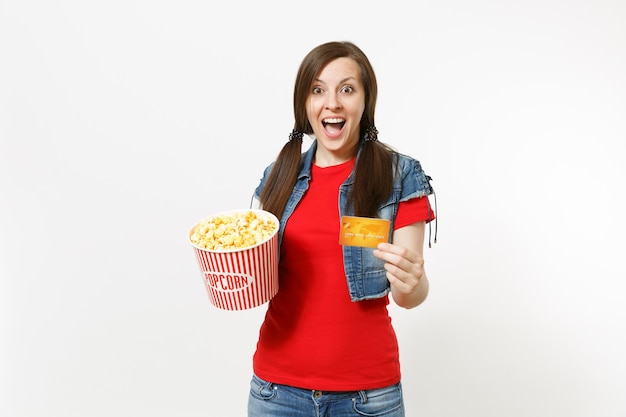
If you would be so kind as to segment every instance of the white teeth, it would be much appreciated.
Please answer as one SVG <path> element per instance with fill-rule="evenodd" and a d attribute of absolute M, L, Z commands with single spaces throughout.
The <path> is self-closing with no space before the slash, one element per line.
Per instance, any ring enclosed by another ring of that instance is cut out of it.
<path fill-rule="evenodd" d="M 323 120 L 325 121 L 323 122 L 328 123 L 340 123 L 344 122 L 344 119 L 340 118 L 328 118 Z"/>

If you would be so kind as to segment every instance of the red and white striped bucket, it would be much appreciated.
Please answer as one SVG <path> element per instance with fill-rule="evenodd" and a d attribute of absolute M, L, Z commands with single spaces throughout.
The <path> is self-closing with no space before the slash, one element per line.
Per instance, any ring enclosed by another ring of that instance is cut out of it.
<path fill-rule="evenodd" d="M 241 249 L 227 250 L 211 250 L 200 247 L 191 242 L 211 303 L 218 308 L 226 310 L 242 310 L 257 307 L 269 301 L 278 292 L 278 219 L 271 213 L 261 210 L 244 210 L 254 212 L 259 216 L 273 221 L 276 225 L 276 229 L 272 236 L 253 246 Z M 196 225 L 189 232 L 190 237 L 197 225 Z"/>

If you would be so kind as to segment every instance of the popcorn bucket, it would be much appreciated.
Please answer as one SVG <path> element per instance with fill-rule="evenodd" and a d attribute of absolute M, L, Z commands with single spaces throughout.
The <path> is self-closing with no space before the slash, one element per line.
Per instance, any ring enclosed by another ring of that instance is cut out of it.
<path fill-rule="evenodd" d="M 246 209 L 224 212 L 210 217 L 219 218 L 253 213 L 257 218 L 275 225 L 274 230 L 269 236 L 251 246 L 244 247 L 240 249 L 208 249 L 193 241 L 192 236 L 202 222 L 196 223 L 189 232 L 189 239 L 194 251 L 210 301 L 215 307 L 226 310 L 242 310 L 257 307 L 269 301 L 278 292 L 278 236 L 279 220 L 272 214 L 263 210 Z"/>

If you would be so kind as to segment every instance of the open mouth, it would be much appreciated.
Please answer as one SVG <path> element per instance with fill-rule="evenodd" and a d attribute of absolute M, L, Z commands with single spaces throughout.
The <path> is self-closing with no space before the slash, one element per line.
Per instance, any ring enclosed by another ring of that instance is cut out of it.
<path fill-rule="evenodd" d="M 322 120 L 322 124 L 324 128 L 328 133 L 332 134 L 336 134 L 340 132 L 345 124 L 345 119 L 341 118 L 327 118 Z"/>

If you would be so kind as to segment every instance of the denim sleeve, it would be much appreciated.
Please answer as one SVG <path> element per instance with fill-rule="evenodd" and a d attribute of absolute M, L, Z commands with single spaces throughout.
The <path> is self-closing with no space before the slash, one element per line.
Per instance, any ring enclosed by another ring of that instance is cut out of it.
<path fill-rule="evenodd" d="M 401 187 L 402 191 L 400 201 L 406 201 L 415 198 L 426 196 L 433 194 L 434 191 L 430 183 L 432 178 L 430 176 L 426 175 L 419 161 L 409 157 L 405 157 L 400 159 L 401 181 Z"/>
<path fill-rule="evenodd" d="M 253 197 L 258 200 L 260 200 L 260 195 L 264 185 L 271 170 L 274 164 L 274 162 L 271 163 L 271 164 L 266 167 L 263 173 L 263 175 L 257 187 L 254 192 L 254 196 Z"/>

